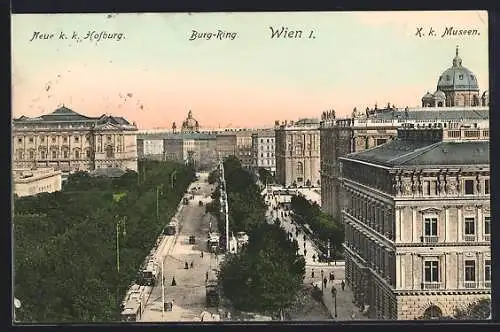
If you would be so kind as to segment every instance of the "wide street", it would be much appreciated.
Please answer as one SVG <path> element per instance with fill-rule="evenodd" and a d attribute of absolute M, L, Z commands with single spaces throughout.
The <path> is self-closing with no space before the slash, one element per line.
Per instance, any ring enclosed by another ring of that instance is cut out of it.
<path fill-rule="evenodd" d="M 294 224 L 290 216 L 285 216 L 285 211 L 278 206 L 276 197 L 269 196 L 265 199 L 268 204 L 268 210 L 266 214 L 269 223 L 273 223 L 278 216 L 281 227 L 286 231 L 292 234 L 292 238 L 297 240 L 300 254 L 304 255 L 304 248 L 306 251 L 305 259 L 306 263 L 306 274 L 304 280 L 304 284 L 308 286 L 314 284 L 323 289 L 323 301 L 332 318 L 338 320 L 353 320 L 366 319 L 354 305 L 352 290 L 346 285 L 343 291 L 341 286 L 342 280 L 345 280 L 345 266 L 343 260 L 336 263 L 320 263 L 316 260 L 313 260 L 313 254 L 317 257 L 321 254 L 315 246 L 309 236 L 305 236 L 302 230 L 296 236 L 297 225 Z M 336 300 L 332 295 L 331 291 L 333 285 L 337 290 Z M 327 279 L 326 288 L 322 283 L 323 278 Z M 334 280 L 330 280 L 330 273 L 333 273 Z"/>
<path fill-rule="evenodd" d="M 153 289 L 141 321 L 146 322 L 171 321 L 199 321 L 201 313 L 205 311 L 216 314 L 216 308 L 206 309 L 205 304 L 205 283 L 206 273 L 209 269 L 217 267 L 217 259 L 206 251 L 206 242 L 210 223 L 212 217 L 213 227 L 217 227 L 215 219 L 205 212 L 205 204 L 211 201 L 210 195 L 214 188 L 206 182 L 208 174 L 202 173 L 199 180 L 193 183 L 189 189 L 199 186 L 201 188 L 194 192 L 194 199 L 190 200 L 188 205 L 183 205 L 178 215 L 179 231 L 177 235 L 166 236 L 168 241 L 164 247 L 159 249 L 161 251 L 157 257 L 164 257 L 164 276 L 165 302 L 173 302 L 172 310 L 162 313 L 162 293 L 161 280 L 159 280 Z M 195 235 L 197 241 L 194 245 L 188 243 L 189 236 Z M 190 266 L 193 262 L 193 268 L 185 269 L 186 261 Z M 172 286 L 172 278 L 175 278 L 176 285 Z M 199 206 L 199 201 L 203 201 L 203 206 Z M 202 259 L 201 255 L 202 250 L 204 254 Z"/>

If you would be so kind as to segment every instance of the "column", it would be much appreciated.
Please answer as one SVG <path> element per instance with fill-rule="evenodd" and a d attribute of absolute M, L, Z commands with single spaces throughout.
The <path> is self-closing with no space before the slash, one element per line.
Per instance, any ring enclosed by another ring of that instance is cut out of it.
<path fill-rule="evenodd" d="M 481 283 L 481 286 L 483 283 L 483 279 L 484 273 L 482 273 L 483 269 L 483 265 L 481 260 L 480 259 L 480 253 L 478 250 L 476 253 L 476 268 L 475 275 L 476 273 L 475 279 L 476 283 Z M 479 288 L 479 285 L 478 286 Z"/>
<path fill-rule="evenodd" d="M 396 223 L 397 227 L 399 227 L 399 241 L 401 242 L 405 241 L 405 237 L 403 235 L 403 207 L 399 207 L 397 211 L 397 215 L 399 216 L 397 220 L 398 220 L 398 223 Z"/>
<path fill-rule="evenodd" d="M 482 241 L 484 240 L 484 236 L 483 231 L 484 233 L 483 226 L 483 216 L 482 207 L 481 205 L 477 205 L 476 208 L 477 214 L 476 212 L 477 225 L 477 229 L 476 231 L 477 235 L 477 239 L 478 241 Z"/>
<path fill-rule="evenodd" d="M 442 263 L 441 261 L 442 266 L 440 267 L 441 279 L 440 281 L 442 282 L 444 289 L 446 289 L 448 288 L 447 281 L 447 259 L 448 253 L 445 253 L 442 257 Z"/>
<path fill-rule="evenodd" d="M 415 254 L 413 253 L 411 253 L 411 265 L 412 269 L 411 269 L 414 273 L 415 269 Z M 415 274 L 412 274 L 412 289 L 415 289 Z"/>
<path fill-rule="evenodd" d="M 406 254 L 402 254 L 404 255 L 400 255 L 400 272 L 401 278 L 400 285 L 402 289 L 405 289 L 406 287 Z"/>
<path fill-rule="evenodd" d="M 462 236 L 462 227 L 463 223 L 462 216 L 462 207 L 460 206 L 456 206 L 457 210 L 457 242 L 461 242 L 463 237 Z"/>
<path fill-rule="evenodd" d="M 460 277 L 460 271 L 462 264 L 460 257 L 461 259 L 461 257 L 458 252 L 455 253 L 456 257 L 456 263 L 457 269 L 456 274 L 457 272 L 456 288 L 460 288 L 461 286 Z"/>
<path fill-rule="evenodd" d="M 401 256 L 402 255 L 398 254 L 396 256 L 396 278 L 396 289 L 401 289 L 402 287 L 402 277 L 401 260 Z"/>
<path fill-rule="evenodd" d="M 417 212 L 416 207 L 411 207 L 412 211 L 412 241 L 413 243 L 417 242 Z"/>
<path fill-rule="evenodd" d="M 449 240 L 449 208 L 448 206 L 444 206 L 444 242 L 448 242 Z"/>

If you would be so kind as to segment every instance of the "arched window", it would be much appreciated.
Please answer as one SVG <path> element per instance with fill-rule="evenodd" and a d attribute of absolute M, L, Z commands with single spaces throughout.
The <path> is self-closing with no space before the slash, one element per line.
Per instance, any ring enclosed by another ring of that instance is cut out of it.
<path fill-rule="evenodd" d="M 442 311 L 439 307 L 435 305 L 432 305 L 426 309 L 423 315 L 423 319 L 429 320 L 434 319 L 438 319 L 442 317 L 443 315 Z"/>
<path fill-rule="evenodd" d="M 40 159 L 44 160 L 45 158 L 46 160 L 47 155 L 47 151 L 45 150 L 40 150 Z"/>
<path fill-rule="evenodd" d="M 79 150 L 76 150 L 74 151 L 75 159 L 80 159 L 80 151 Z"/>

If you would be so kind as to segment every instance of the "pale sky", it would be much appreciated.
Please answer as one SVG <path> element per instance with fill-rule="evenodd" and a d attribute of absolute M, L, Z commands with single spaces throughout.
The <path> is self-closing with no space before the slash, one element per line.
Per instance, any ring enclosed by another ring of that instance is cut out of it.
<path fill-rule="evenodd" d="M 275 120 L 296 120 L 302 117 L 319 117 L 324 110 L 335 109 L 338 116 L 350 114 L 353 108 L 363 109 L 374 105 L 419 106 L 421 97 L 428 91 L 434 93 L 440 73 L 451 66 L 457 44 L 463 65 L 476 74 L 481 91 L 488 89 L 488 17 L 486 11 L 415 12 L 327 12 L 275 13 L 231 13 L 71 14 L 19 14 L 12 17 L 13 116 L 36 116 L 52 112 L 62 104 L 83 115 L 98 116 L 104 113 L 123 116 L 141 128 L 170 128 L 174 120 L 178 127 L 190 109 L 202 127 L 255 127 L 272 126 Z M 234 39 L 189 40 L 192 30 L 215 33 L 219 30 L 238 33 Z M 123 33 L 124 39 L 92 41 L 72 39 L 74 31 L 83 38 L 89 32 Z M 277 29 L 303 30 L 302 39 L 272 39 L 270 27 Z M 447 26 L 456 29 L 477 29 L 479 36 L 441 36 Z M 30 40 L 35 32 L 54 34 L 53 40 Z M 422 27 L 423 37 L 416 37 L 417 27 Z M 69 39 L 58 39 L 61 30 Z M 315 38 L 308 38 L 310 30 L 315 30 Z M 427 36 L 431 27 L 436 36 Z"/>

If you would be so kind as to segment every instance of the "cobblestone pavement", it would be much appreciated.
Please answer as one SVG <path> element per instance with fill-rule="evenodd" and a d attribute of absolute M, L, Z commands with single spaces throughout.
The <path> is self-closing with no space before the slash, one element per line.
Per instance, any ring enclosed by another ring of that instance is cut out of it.
<path fill-rule="evenodd" d="M 209 202 L 212 188 L 208 183 L 204 182 L 205 178 L 200 178 L 200 181 L 194 184 L 202 186 L 198 193 L 182 210 L 179 217 L 180 229 L 175 242 L 170 251 L 165 250 L 164 275 L 165 303 L 172 302 L 172 310 L 162 312 L 162 294 L 161 281 L 157 282 L 151 294 L 141 321 L 146 322 L 171 321 L 200 321 L 201 312 L 217 313 L 216 308 L 205 308 L 205 280 L 206 272 L 212 267 L 216 267 L 218 262 L 215 256 L 210 255 L 206 250 L 206 241 L 210 222 L 212 218 L 209 214 L 205 214 L 205 206 L 199 206 L 199 201 Z M 188 244 L 189 235 L 196 235 L 196 244 Z M 193 268 L 185 269 L 185 261 L 189 265 L 193 262 Z M 175 278 L 176 285 L 172 286 L 172 278 Z M 204 254 L 202 259 L 201 255 L 202 250 Z"/>

